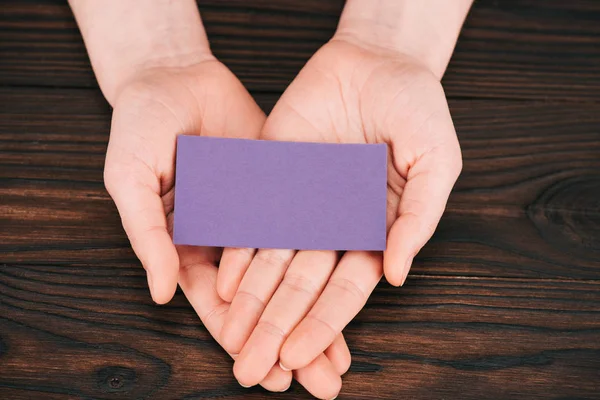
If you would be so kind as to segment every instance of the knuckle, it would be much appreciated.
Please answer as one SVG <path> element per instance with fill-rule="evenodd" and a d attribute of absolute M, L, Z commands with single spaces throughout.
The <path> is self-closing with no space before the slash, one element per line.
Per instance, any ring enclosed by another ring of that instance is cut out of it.
<path fill-rule="evenodd" d="M 269 321 L 262 320 L 257 323 L 256 329 L 269 335 L 281 339 L 285 339 L 288 335 L 290 333 L 283 329 L 274 323 Z"/>
<path fill-rule="evenodd" d="M 339 334 L 340 330 L 336 329 L 333 325 L 324 319 L 319 317 L 313 313 L 309 313 L 306 318 L 307 320 L 311 320 L 322 327 L 329 333 L 330 337 L 330 341 L 333 342 L 333 341 L 338 334 Z"/>
<path fill-rule="evenodd" d="M 265 251 L 260 251 L 256 254 L 255 258 L 257 262 L 263 265 L 271 267 L 279 267 L 287 264 L 287 259 L 278 251 L 272 251 L 269 250 Z"/>
<path fill-rule="evenodd" d="M 368 297 L 366 293 L 355 283 L 349 279 L 345 278 L 338 278 L 336 279 L 332 279 L 329 284 L 339 289 L 344 293 L 357 300 L 361 303 L 365 303 Z"/>
<path fill-rule="evenodd" d="M 292 291 L 301 293 L 306 294 L 312 297 L 318 293 L 318 286 L 309 278 L 305 276 L 297 274 L 286 274 L 281 284 L 284 287 Z"/>
<path fill-rule="evenodd" d="M 244 290 L 238 290 L 238 291 L 235 296 L 245 297 L 255 302 L 263 309 L 266 307 L 266 302 L 258 297 L 257 295 L 251 292 Z"/>

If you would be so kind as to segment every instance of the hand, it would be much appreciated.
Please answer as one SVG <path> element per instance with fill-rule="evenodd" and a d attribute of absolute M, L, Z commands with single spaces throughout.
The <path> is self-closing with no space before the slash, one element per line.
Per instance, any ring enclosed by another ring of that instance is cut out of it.
<path fill-rule="evenodd" d="M 216 290 L 218 256 L 216 249 L 206 248 L 197 248 L 186 246 L 178 246 L 180 256 L 182 261 L 180 279 L 180 285 L 186 296 L 212 336 L 218 339 L 224 323 L 227 317 L 230 304 L 221 299 Z M 341 381 L 340 376 L 346 372 L 350 365 L 350 353 L 343 338 L 340 334 L 327 349 L 316 357 L 310 364 L 294 372 L 293 376 L 301 384 L 315 397 L 323 399 L 331 399 L 337 396 L 341 388 Z M 273 391 L 286 391 L 291 382 L 291 372 L 282 370 L 278 365 L 272 366 L 260 384 L 267 389 Z M 237 355 L 229 354 L 236 360 Z"/>
<path fill-rule="evenodd" d="M 220 339 L 227 351 L 240 352 L 234 366 L 235 377 L 246 386 L 259 383 L 278 359 L 286 369 L 297 369 L 306 366 L 328 347 L 363 306 L 384 272 L 388 281 L 394 285 L 403 285 L 415 255 L 432 235 L 445 207 L 447 199 L 461 169 L 460 149 L 440 81 L 426 66 L 407 54 L 365 46 L 349 40 L 334 39 L 315 54 L 279 100 L 262 130 L 261 138 L 271 140 L 349 143 L 388 143 L 387 250 L 383 253 L 347 252 L 339 260 L 335 252 L 311 251 L 228 249 L 223 254 L 217 284 L 220 296 L 232 302 Z"/>
<path fill-rule="evenodd" d="M 125 229 L 134 250 L 147 272 L 149 286 L 154 301 L 161 304 L 170 300 L 174 293 L 179 279 L 186 295 L 211 333 L 217 338 L 229 304 L 217 301 L 214 277 L 217 273 L 214 256 L 220 250 L 189 247 L 181 247 L 178 252 L 172 242 L 170 234 L 172 219 L 174 192 L 174 168 L 176 135 L 183 134 L 232 137 L 257 138 L 265 120 L 265 116 L 242 85 L 229 70 L 208 54 L 202 62 L 182 68 L 163 67 L 146 70 L 125 86 L 116 97 L 104 175 L 107 189 L 117 205 Z M 349 367 L 349 357 L 342 357 L 348 350 L 342 338 L 332 345 L 328 351 L 330 359 L 322 355 L 312 364 L 296 372 L 297 379 L 310 391 L 317 394 L 330 394 L 322 387 L 334 389 L 340 385 L 340 375 Z M 266 389 L 278 391 L 288 389 L 293 374 L 274 365 L 262 383 Z M 329 354 L 342 354 L 337 359 Z"/>

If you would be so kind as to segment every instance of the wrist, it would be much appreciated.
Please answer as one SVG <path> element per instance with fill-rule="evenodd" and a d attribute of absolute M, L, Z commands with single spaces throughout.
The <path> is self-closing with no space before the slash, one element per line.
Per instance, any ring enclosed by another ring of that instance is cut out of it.
<path fill-rule="evenodd" d="M 98 62 L 94 69 L 98 82 L 103 93 L 108 102 L 113 105 L 123 90 L 135 82 L 142 81 L 147 77 L 166 69 L 175 71 L 191 67 L 214 58 L 209 49 L 201 49 L 191 46 L 188 49 L 180 44 L 177 49 L 161 49 L 154 52 L 151 50 L 146 54 L 139 54 L 123 58 L 119 63 L 111 63 L 105 64 Z"/>
<path fill-rule="evenodd" d="M 167 0 L 153 0 L 150 5 L 144 0 L 106 0 L 99 2 L 84 0 L 69 0 L 82 34 L 95 73 L 101 89 L 109 103 L 113 104 L 123 87 L 151 69 L 187 67 L 212 58 L 209 46 L 196 4 L 194 0 L 179 0 L 175 2 Z"/>
<path fill-rule="evenodd" d="M 452 54 L 456 41 L 472 0 L 422 0 L 418 1 L 410 0 L 348 0 L 341 17 L 334 39 L 343 40 L 373 50 L 408 55 L 428 69 L 439 79 L 442 77 Z"/>

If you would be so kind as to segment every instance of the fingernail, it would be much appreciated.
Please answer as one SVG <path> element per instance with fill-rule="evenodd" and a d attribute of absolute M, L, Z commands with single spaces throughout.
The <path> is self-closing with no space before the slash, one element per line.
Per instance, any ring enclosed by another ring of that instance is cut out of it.
<path fill-rule="evenodd" d="M 286 371 L 290 371 L 292 370 L 287 368 L 280 362 L 279 361 L 279 365 L 282 370 L 288 372 Z"/>
<path fill-rule="evenodd" d="M 402 272 L 402 276 L 400 286 L 403 286 L 406 280 L 412 264 L 414 257 L 410 257 L 407 261 Z"/>
<path fill-rule="evenodd" d="M 333 400 L 337 399 L 338 396 L 336 394 L 336 396 L 330 399 L 331 400 Z"/>
<path fill-rule="evenodd" d="M 243 387 L 244 388 L 249 388 L 252 386 L 248 386 L 244 385 L 238 381 L 239 385 Z"/>

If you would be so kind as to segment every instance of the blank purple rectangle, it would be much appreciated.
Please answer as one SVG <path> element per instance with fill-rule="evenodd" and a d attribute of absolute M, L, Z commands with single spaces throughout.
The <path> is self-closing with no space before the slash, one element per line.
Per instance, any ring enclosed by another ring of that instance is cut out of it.
<path fill-rule="evenodd" d="M 174 224 L 174 243 L 205 246 L 329 250 L 385 250 L 386 244 L 387 145 L 383 144 L 372 145 L 358 144 L 335 144 L 228 139 L 193 136 L 178 136 L 177 148 Z"/>

